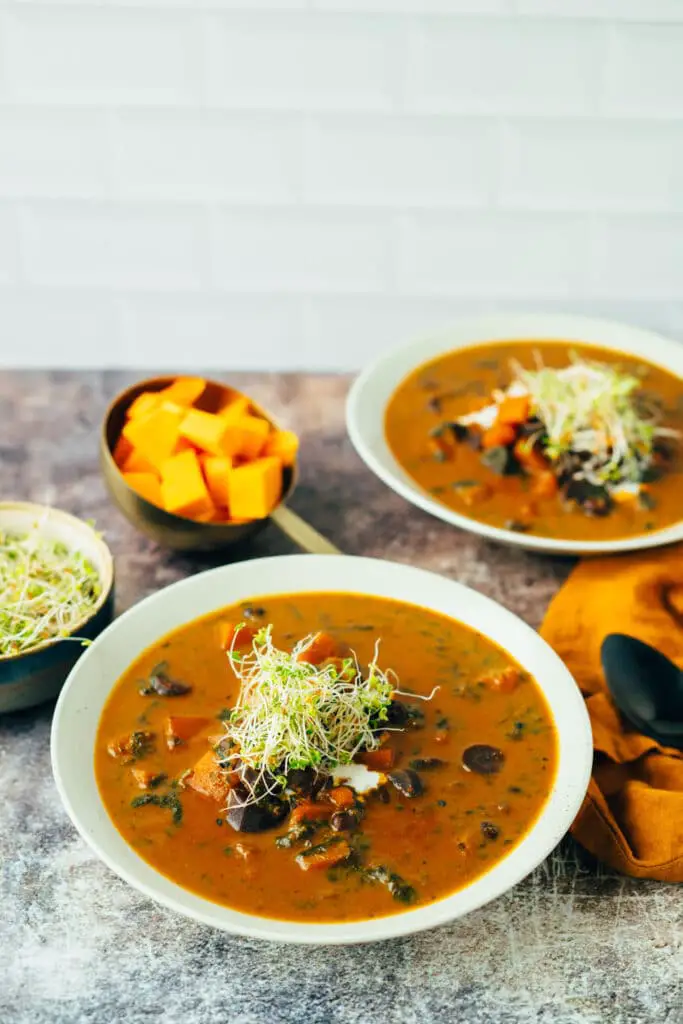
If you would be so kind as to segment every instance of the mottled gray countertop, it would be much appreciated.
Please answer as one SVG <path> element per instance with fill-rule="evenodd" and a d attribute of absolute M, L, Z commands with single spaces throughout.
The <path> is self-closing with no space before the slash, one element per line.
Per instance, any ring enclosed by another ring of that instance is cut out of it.
<path fill-rule="evenodd" d="M 682 975 L 683 897 L 681 888 L 619 877 L 598 869 L 569 839 L 524 883 L 486 908 L 439 930 L 376 945 L 329 949 L 276 946 L 229 936 L 190 922 L 150 902 L 112 874 L 85 846 L 61 808 L 51 776 L 49 757 L 50 706 L 0 718 L 0 1024 L 152 1022 L 157 1024 L 450 1024 L 455 1021 L 476 1024 L 626 1024 L 683 1022 Z M 302 434 L 302 481 L 290 504 L 343 550 L 414 563 L 448 575 L 488 594 L 538 627 L 548 601 L 570 569 L 570 563 L 498 547 L 459 532 L 406 504 L 372 477 L 353 452 L 344 432 L 344 398 L 349 381 L 337 377 L 242 375 L 231 378 Z M 97 431 L 108 400 L 134 377 L 120 372 L 40 373 L 0 372 L 0 480 L 2 497 L 49 502 L 96 521 L 103 530 L 116 558 L 119 611 L 171 582 L 216 563 L 211 559 L 172 555 L 139 536 L 108 502 L 97 467 Z M 244 557 L 289 552 L 293 546 L 270 525 Z"/>

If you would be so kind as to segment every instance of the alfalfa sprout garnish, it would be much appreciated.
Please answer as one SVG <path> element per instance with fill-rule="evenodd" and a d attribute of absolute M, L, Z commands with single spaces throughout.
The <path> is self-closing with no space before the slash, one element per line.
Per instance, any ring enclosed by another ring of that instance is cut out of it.
<path fill-rule="evenodd" d="M 22 654 L 43 643 L 68 637 L 83 621 L 96 604 L 101 594 L 102 584 L 95 567 L 80 551 L 70 549 L 64 543 L 47 538 L 37 522 L 29 532 L 0 531 L 0 657 Z"/>

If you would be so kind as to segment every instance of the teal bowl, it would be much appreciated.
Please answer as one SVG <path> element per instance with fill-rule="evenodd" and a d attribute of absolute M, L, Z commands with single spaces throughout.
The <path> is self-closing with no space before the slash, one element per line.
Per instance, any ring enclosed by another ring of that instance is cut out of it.
<path fill-rule="evenodd" d="M 37 526 L 46 539 L 64 543 L 70 549 L 80 551 L 91 563 L 99 575 L 102 589 L 97 602 L 83 619 L 76 623 L 70 635 L 75 637 L 44 641 L 25 652 L 15 655 L 0 655 L 0 714 L 37 705 L 57 696 L 69 673 L 85 648 L 77 640 L 94 640 L 112 620 L 114 608 L 114 573 L 113 560 L 109 549 L 91 526 L 66 512 L 46 506 L 24 502 L 0 502 L 0 532 L 11 531 L 25 534 Z"/>

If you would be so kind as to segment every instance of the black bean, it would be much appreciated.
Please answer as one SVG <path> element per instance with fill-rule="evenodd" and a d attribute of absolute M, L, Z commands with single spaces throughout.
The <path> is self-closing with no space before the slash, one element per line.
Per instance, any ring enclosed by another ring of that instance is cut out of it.
<path fill-rule="evenodd" d="M 500 749 L 484 744 L 476 744 L 469 747 L 463 752 L 462 759 L 463 766 L 466 770 L 480 774 L 493 774 L 500 771 L 505 761 L 504 755 Z"/>
<path fill-rule="evenodd" d="M 523 533 L 528 532 L 530 528 L 530 524 L 514 519 L 507 519 L 504 524 L 504 528 L 511 531 Z"/>
<path fill-rule="evenodd" d="M 592 517 L 604 517 L 609 514 L 611 507 L 607 499 L 588 499 L 581 506 L 586 515 Z"/>
<path fill-rule="evenodd" d="M 470 432 L 466 425 L 456 422 L 450 422 L 448 426 L 456 441 L 461 442 L 468 441 Z"/>
<path fill-rule="evenodd" d="M 641 472 L 641 482 L 648 483 L 655 482 L 661 479 L 663 475 L 663 471 L 661 467 L 653 466 L 648 466 Z"/>
<path fill-rule="evenodd" d="M 424 725 L 425 715 L 421 708 L 414 705 L 402 705 L 403 708 L 407 717 L 404 725 L 414 728 L 422 728 Z"/>
<path fill-rule="evenodd" d="M 494 840 L 499 837 L 500 831 L 498 827 L 491 822 L 483 821 L 480 825 L 480 831 L 485 838 L 489 840 Z"/>
<path fill-rule="evenodd" d="M 358 827 L 359 821 L 359 816 L 353 811 L 349 810 L 347 811 L 340 811 L 333 814 L 330 819 L 330 826 L 332 830 L 337 832 L 346 831 L 353 831 Z"/>
<path fill-rule="evenodd" d="M 586 515 L 600 517 L 608 515 L 612 507 L 612 499 L 605 488 L 581 479 L 577 480 L 571 479 L 564 488 L 564 496 L 567 500 L 572 501 L 579 505 Z"/>
<path fill-rule="evenodd" d="M 255 619 L 264 617 L 266 613 L 265 609 L 261 607 L 251 606 L 247 606 L 242 609 L 243 614 L 246 619 Z"/>
<path fill-rule="evenodd" d="M 154 695 L 170 697 L 184 695 L 190 692 L 192 688 L 190 685 L 171 679 L 168 674 L 168 665 L 165 661 L 157 665 L 153 668 L 149 678 L 140 690 L 141 695 Z"/>
<path fill-rule="evenodd" d="M 290 770 L 287 776 L 287 788 L 290 789 L 299 796 L 310 797 L 313 793 L 321 788 L 322 778 L 311 768 L 304 769 L 294 769 Z"/>
<path fill-rule="evenodd" d="M 542 428 L 542 422 L 536 418 L 532 418 L 519 426 L 518 431 L 524 436 L 531 436 L 538 433 Z"/>
<path fill-rule="evenodd" d="M 409 767 L 416 771 L 430 770 L 445 766 L 446 762 L 441 759 L 433 757 L 427 758 L 417 758 L 409 762 Z"/>
<path fill-rule="evenodd" d="M 405 705 L 395 699 L 387 706 L 387 713 L 386 724 L 400 728 L 405 726 L 409 719 L 409 712 Z"/>
<path fill-rule="evenodd" d="M 410 798 L 421 795 L 425 789 L 420 776 L 411 768 L 403 770 L 399 770 L 389 773 L 387 777 L 398 791 L 404 796 Z"/>

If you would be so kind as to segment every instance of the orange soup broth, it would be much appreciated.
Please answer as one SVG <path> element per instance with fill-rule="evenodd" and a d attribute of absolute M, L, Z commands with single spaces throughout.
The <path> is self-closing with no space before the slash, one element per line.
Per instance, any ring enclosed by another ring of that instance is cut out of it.
<path fill-rule="evenodd" d="M 443 422 L 452 421 L 487 404 L 494 389 L 507 387 L 511 381 L 511 359 L 532 370 L 538 355 L 547 367 L 560 368 L 568 364 L 572 352 L 585 359 L 620 366 L 643 377 L 643 387 L 664 401 L 665 425 L 683 432 L 683 380 L 656 366 L 601 347 L 572 342 L 546 341 L 513 341 L 493 343 L 455 350 L 417 368 L 399 385 L 388 403 L 385 420 L 386 440 L 396 460 L 418 485 L 434 499 L 457 513 L 501 529 L 520 518 L 520 510 L 528 500 L 528 476 L 498 476 L 481 463 L 481 454 L 465 443 L 456 444 L 453 458 L 439 463 L 429 448 L 430 431 Z M 680 520 L 683 503 L 683 446 L 679 446 L 672 468 L 649 488 L 655 508 L 641 508 L 635 500 L 618 503 L 606 517 L 590 518 L 575 503 L 563 503 L 558 496 L 535 500 L 529 533 L 540 536 L 571 540 L 597 541 L 623 538 L 668 527 Z M 486 484 L 493 492 L 470 507 L 467 503 L 467 489 L 459 486 L 464 480 Z M 440 409 L 433 410 L 436 397 Z"/>
<path fill-rule="evenodd" d="M 349 594 L 303 594 L 257 598 L 251 603 L 262 607 L 279 646 L 290 647 L 306 633 L 324 630 L 355 651 L 362 666 L 372 658 L 376 640 L 381 637 L 379 665 L 397 671 L 401 688 L 426 697 L 435 685 L 440 688 L 431 700 L 419 704 L 425 715 L 424 727 L 391 734 L 397 767 L 406 767 L 412 758 L 437 757 L 447 762 L 446 768 L 424 774 L 425 794 L 408 800 L 389 786 L 389 804 L 369 796 L 361 826 L 363 854 L 368 863 L 387 865 L 417 889 L 417 906 L 445 897 L 486 872 L 518 843 L 535 821 L 547 799 L 556 769 L 556 734 L 548 708 L 537 684 L 527 675 L 513 693 L 497 693 L 479 680 L 514 663 L 502 649 L 462 624 L 431 611 L 385 599 Z M 234 606 L 181 627 L 137 658 L 113 689 L 101 716 L 95 752 L 95 770 L 102 799 L 117 829 L 144 860 L 179 885 L 210 900 L 251 914 L 300 921 L 345 921 L 384 916 L 406 910 L 381 885 L 364 882 L 351 871 L 332 881 L 325 871 L 302 871 L 295 861 L 296 850 L 279 849 L 273 840 L 287 831 L 287 824 L 260 834 L 238 834 L 225 822 L 220 805 L 188 788 L 181 791 L 183 822 L 174 826 L 168 810 L 152 806 L 133 808 L 130 802 L 140 794 L 129 767 L 107 754 L 108 740 L 137 728 L 157 733 L 156 749 L 140 766 L 177 778 L 207 751 L 209 739 L 224 731 L 215 715 L 236 701 L 238 686 L 217 638 L 221 621 L 241 622 L 244 607 Z M 476 743 L 488 743 L 503 750 L 506 762 L 498 775 L 479 775 L 465 771 L 460 762 L 464 748 Z M 192 685 L 192 692 L 178 698 L 143 696 L 139 692 L 155 663 L 167 661 L 171 675 Z M 164 720 L 168 714 L 208 716 L 212 721 L 186 744 L 169 751 L 163 742 Z M 496 841 L 485 840 L 480 827 L 483 821 L 494 822 L 501 833 Z M 517 721 L 524 721 L 524 737 L 511 739 Z"/>

